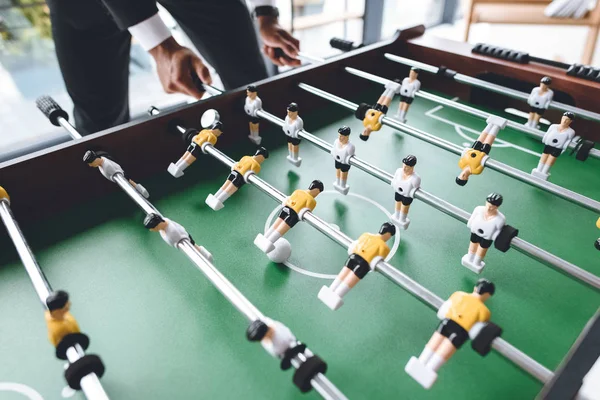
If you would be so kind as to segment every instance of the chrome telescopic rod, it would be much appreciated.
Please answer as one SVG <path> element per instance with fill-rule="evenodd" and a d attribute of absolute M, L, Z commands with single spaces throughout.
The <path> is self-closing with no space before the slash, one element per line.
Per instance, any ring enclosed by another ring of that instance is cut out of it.
<path fill-rule="evenodd" d="M 9 202 L 5 199 L 0 199 L 0 216 L 16 249 L 29 277 L 40 300 L 45 309 L 47 309 L 46 300 L 52 291 L 52 287 L 45 276 L 26 240 L 12 212 Z M 87 399 L 92 400 L 108 400 L 108 397 L 98 377 L 95 373 L 90 373 L 83 377 L 80 382 L 82 390 Z M 83 349 L 78 344 L 66 350 L 68 359 L 71 364 L 85 356 Z"/>
<path fill-rule="evenodd" d="M 486 119 L 494 114 L 479 110 L 473 107 L 450 100 L 422 90 L 415 92 L 415 96 L 455 109 L 480 118 Z M 511 120 L 507 120 L 507 126 L 540 140 L 544 137 L 544 132 L 538 129 L 529 127 Z M 374 82 L 379 83 L 384 85 L 392 81 L 388 79 L 360 70 L 346 66 L 345 70 L 351 74 L 355 75 Z M 600 150 L 592 148 L 590 151 L 589 155 L 600 160 Z M 568 146 L 569 148 L 573 149 L 577 147 L 576 141 L 571 141 Z"/>
<path fill-rule="evenodd" d="M 528 93 L 523 92 L 516 90 L 458 73 L 451 77 L 451 78 L 458 82 L 477 87 L 513 98 L 527 101 L 529 97 Z M 548 107 L 562 111 L 570 111 L 583 118 L 595 121 L 600 121 L 600 114 L 577 107 L 572 106 L 562 103 L 553 100 Z M 413 60 L 388 53 L 383 55 L 390 60 L 405 65 L 418 68 L 421 70 L 434 74 L 438 74 L 440 68 Z"/>
<path fill-rule="evenodd" d="M 511 240 L 511 246 L 520 252 L 552 268 L 568 277 L 576 279 L 596 289 L 600 289 L 600 277 L 582 269 L 575 265 L 529 243 L 521 238 L 516 237 Z M 415 198 L 452 217 L 464 223 L 466 223 L 470 217 L 469 213 L 422 189 L 418 189 L 415 194 Z M 349 164 L 357 167 L 370 175 L 375 177 L 387 184 L 391 184 L 393 175 L 355 156 L 349 157 Z M 301 137 L 327 153 L 331 152 L 333 146 L 329 143 L 319 138 L 304 129 L 297 133 Z M 264 110 L 258 110 L 257 115 L 262 118 L 280 126 L 284 126 L 284 121 L 272 114 Z"/>
<path fill-rule="evenodd" d="M 493 159 L 487 159 L 485 166 L 525 183 L 543 190 L 585 208 L 600 214 L 600 202 L 569 190 L 549 182 L 537 179 L 531 175 Z M 437 137 L 424 131 L 412 127 L 390 117 L 382 117 L 383 124 L 420 139 L 426 142 L 458 155 L 461 155 L 464 149 L 458 145 Z M 354 111 L 358 108 L 357 104 L 337 96 L 325 91 L 303 83 L 297 85 L 304 90 Z"/>

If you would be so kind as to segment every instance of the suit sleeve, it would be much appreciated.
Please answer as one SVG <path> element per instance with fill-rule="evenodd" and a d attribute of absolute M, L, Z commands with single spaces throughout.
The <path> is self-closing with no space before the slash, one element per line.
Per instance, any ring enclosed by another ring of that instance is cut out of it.
<path fill-rule="evenodd" d="M 149 18 L 158 13 L 158 9 L 155 0 L 101 0 L 110 12 L 120 29 L 124 30 Z"/>

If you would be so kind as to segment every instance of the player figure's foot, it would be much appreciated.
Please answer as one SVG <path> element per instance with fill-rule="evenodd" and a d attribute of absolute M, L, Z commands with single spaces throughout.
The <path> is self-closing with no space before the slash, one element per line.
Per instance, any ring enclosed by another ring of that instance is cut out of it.
<path fill-rule="evenodd" d="M 267 254 L 275 249 L 275 245 L 270 241 L 262 234 L 259 233 L 256 237 L 254 241 L 254 243 L 263 253 Z"/>
<path fill-rule="evenodd" d="M 407 230 L 409 226 L 411 221 L 408 217 L 400 218 L 397 215 L 393 214 L 391 218 L 392 223 L 397 226 L 402 230 Z"/>
<path fill-rule="evenodd" d="M 288 154 L 287 159 L 288 161 L 295 166 L 298 167 L 300 166 L 302 162 L 302 158 L 301 157 L 295 158 L 289 155 Z"/>
<path fill-rule="evenodd" d="M 149 193 L 145 188 L 145 187 L 138 183 L 135 188 L 145 199 L 149 198 Z"/>
<path fill-rule="evenodd" d="M 438 374 L 432 369 L 427 367 L 417 358 L 413 356 L 405 366 L 405 372 L 409 375 L 422 386 L 426 389 L 430 389 L 437 379 Z"/>
<path fill-rule="evenodd" d="M 209 207 L 216 211 L 221 210 L 224 206 L 224 204 L 212 194 L 209 194 L 206 199 L 205 202 Z"/>
<path fill-rule="evenodd" d="M 168 172 L 173 176 L 176 178 L 178 178 L 184 175 L 184 172 L 177 167 L 174 163 L 171 163 L 168 168 Z"/>
<path fill-rule="evenodd" d="M 480 274 L 484 268 L 485 267 L 485 263 L 484 262 L 480 260 L 476 260 L 476 258 L 474 254 L 466 254 L 462 257 L 461 262 L 461 264 L 465 267 L 478 274 Z"/>
<path fill-rule="evenodd" d="M 198 246 L 198 249 L 202 255 L 206 258 L 212 263 L 213 261 L 213 257 L 211 253 L 205 248 L 202 246 Z"/>
<path fill-rule="evenodd" d="M 262 137 L 258 135 L 248 135 L 248 137 L 253 143 L 257 145 L 257 146 L 261 144 L 262 140 Z"/>
<path fill-rule="evenodd" d="M 337 181 L 333 182 L 334 189 L 341 193 L 341 194 L 346 195 L 348 194 L 350 187 L 349 185 L 342 186 L 337 183 Z"/>
<path fill-rule="evenodd" d="M 327 286 L 323 286 L 320 290 L 318 294 L 318 298 L 326 305 L 332 310 L 334 311 L 340 308 L 344 303 L 342 298 Z"/>
<path fill-rule="evenodd" d="M 549 173 L 544 173 L 537 168 L 535 168 L 530 172 L 532 173 L 530 174 L 539 179 L 546 181 L 550 175 Z"/>

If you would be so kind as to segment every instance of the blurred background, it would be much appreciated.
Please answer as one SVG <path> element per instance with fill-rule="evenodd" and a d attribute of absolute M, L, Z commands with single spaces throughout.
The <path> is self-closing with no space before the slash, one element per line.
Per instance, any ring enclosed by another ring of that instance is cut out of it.
<path fill-rule="evenodd" d="M 280 23 L 301 40 L 301 49 L 310 54 L 324 57 L 338 53 L 328 45 L 328 39 L 335 36 L 361 43 L 370 43 L 391 37 L 397 29 L 423 23 L 428 27 L 426 34 L 472 43 L 483 42 L 529 52 L 537 56 L 571 63 L 578 62 L 599 65 L 596 38 L 598 34 L 597 21 L 600 16 L 594 9 L 580 19 L 566 18 L 559 19 L 546 17 L 543 12 L 551 0 L 509 0 L 505 1 L 447 0 L 277 0 L 276 4 L 280 10 Z M 42 94 L 49 94 L 70 112 L 72 104 L 66 92 L 56 60 L 51 32 L 48 8 L 43 0 L 0 0 L 0 161 L 12 158 L 27 151 L 63 141 L 65 135 L 61 128 L 54 129 L 35 107 L 35 99 Z M 152 59 L 135 42 L 131 49 L 130 80 L 130 107 L 133 118 L 144 114 L 150 105 L 168 107 L 190 100 L 182 95 L 168 95 L 164 93 L 156 76 Z M 193 47 L 166 11 L 161 10 L 162 17 L 169 24 L 179 42 Z M 590 1 L 589 8 L 596 6 Z"/>

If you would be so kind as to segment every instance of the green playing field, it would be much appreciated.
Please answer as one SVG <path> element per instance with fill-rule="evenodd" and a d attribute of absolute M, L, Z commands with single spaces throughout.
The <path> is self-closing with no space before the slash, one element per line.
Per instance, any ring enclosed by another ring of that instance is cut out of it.
<path fill-rule="evenodd" d="M 185 257 L 142 226 L 143 215 L 121 191 L 23 229 L 53 288 L 69 290 L 73 301 L 72 312 L 92 341 L 89 351 L 101 355 L 108 369 L 102 382 L 113 399 L 238 399 L 318 398 L 315 393 L 303 396 L 291 383 L 291 371 L 280 372 L 278 362 L 245 339 L 246 322 Z M 278 205 L 254 187 L 244 187 L 216 213 L 203 203 L 207 195 L 216 191 L 228 174 L 223 165 L 205 155 L 177 181 L 165 172 L 144 183 L 151 194 L 151 200 L 163 214 L 184 225 L 197 241 L 212 252 L 217 268 L 265 314 L 284 323 L 330 365 L 327 375 L 350 399 L 482 399 L 533 398 L 542 385 L 495 352 L 482 359 L 466 344 L 440 372 L 438 382 L 427 392 L 403 371 L 410 356 L 418 355 L 438 323 L 435 313 L 378 273 L 371 273 L 346 297 L 344 306 L 334 313 L 317 299 L 318 290 L 338 273 L 346 258 L 346 250 L 301 222 L 286 236 L 293 246 L 292 268 L 273 264 L 252 243 Z M 596 214 L 491 170 L 472 177 L 465 188 L 454 184 L 459 157 L 385 127 L 364 143 L 357 138 L 362 124 L 347 111 L 333 105 L 319 113 L 304 115 L 305 129 L 332 143 L 340 125 L 351 125 L 358 156 L 393 174 L 407 154 L 417 155 L 422 188 L 470 212 L 475 206 L 484 204 L 487 193 L 497 191 L 505 196 L 501 210 L 522 238 L 597 275 L 599 254 L 592 245 L 597 236 Z M 555 369 L 583 327 L 600 304 L 599 293 L 515 251 L 504 253 L 491 249 L 482 275 L 496 283 L 496 295 L 488 302 L 493 321 L 504 328 L 504 338 L 548 368 Z M 47 399 L 60 399 L 64 383 L 59 362 L 47 340 L 42 308 L 7 236 L 1 234 L 0 302 L 4 323 L 0 324 L 0 382 L 26 384 Z M 296 168 L 286 161 L 285 139 L 280 129 L 263 123 L 264 145 L 272 151 L 259 176 L 286 193 L 305 187 L 314 179 L 322 179 L 327 190 L 317 198 L 316 214 L 352 237 L 377 230 L 393 208 L 393 189 L 355 168 L 350 169 L 348 197 L 333 191 L 333 158 L 305 141 L 301 145 L 302 167 Z M 391 264 L 445 299 L 456 290 L 470 291 L 479 277 L 459 264 L 468 246 L 469 232 L 465 225 L 416 200 L 410 211 L 411 227 L 394 238 Z M 471 143 L 486 122 L 418 98 L 408 113 L 409 124 L 459 144 Z M 583 163 L 563 154 L 553 169 L 551 181 L 592 198 L 600 199 L 599 161 L 593 158 Z M 527 172 L 536 166 L 542 144 L 508 128 L 500 134 L 490 156 Z M 234 160 L 253 151 L 243 132 L 224 132 L 241 137 L 239 146 L 226 151 Z M 17 392 L 0 392 L 1 399 L 23 399 Z M 89 169 L 89 180 L 104 179 L 97 171 Z M 266 110 L 283 116 L 284 106 Z M 126 171 L 128 161 L 120 160 Z"/>

